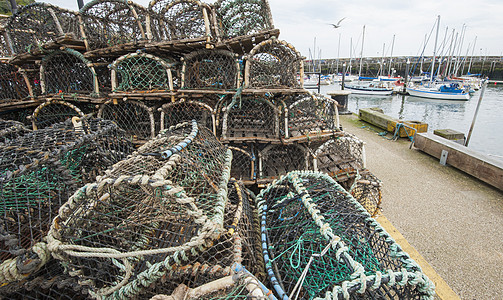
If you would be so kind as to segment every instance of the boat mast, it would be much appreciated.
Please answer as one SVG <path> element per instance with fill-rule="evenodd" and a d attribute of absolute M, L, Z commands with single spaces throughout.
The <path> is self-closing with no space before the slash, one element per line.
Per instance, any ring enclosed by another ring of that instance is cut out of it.
<path fill-rule="evenodd" d="M 384 72 L 384 65 L 385 49 L 385 43 L 383 43 L 383 48 L 381 61 L 379 70 L 377 76 L 377 77 L 382 76 L 383 76 Z"/>
<path fill-rule="evenodd" d="M 352 36 L 350 39 L 350 53 L 349 68 L 349 74 L 351 74 L 352 68 L 352 55 L 353 51 L 352 46 Z"/>
<path fill-rule="evenodd" d="M 474 54 L 475 46 L 477 40 L 477 36 L 476 35 L 472 50 L 472 52 L 469 65 L 468 68 L 467 73 L 471 73 L 470 72 L 471 67 Z"/>
<path fill-rule="evenodd" d="M 363 29 L 362 42 L 361 51 L 360 60 L 359 73 L 359 77 L 361 77 L 362 66 L 363 54 L 364 41 L 365 33 L 365 26 L 364 24 Z"/>
<path fill-rule="evenodd" d="M 432 72 L 430 75 L 430 83 L 432 83 L 434 74 L 433 74 L 435 69 L 434 66 L 435 66 L 436 56 L 436 51 L 438 39 L 439 29 L 440 19 L 440 15 L 438 15 L 437 24 L 437 28 L 435 41 L 433 54 L 433 58 L 431 72 Z"/>
<path fill-rule="evenodd" d="M 393 54 L 394 45 L 395 39 L 395 35 L 393 35 L 391 51 L 390 55 L 390 59 L 388 69 L 388 76 L 390 77 L 392 76 L 391 71 L 391 66 L 393 58 L 392 56 Z"/>
<path fill-rule="evenodd" d="M 455 36 L 454 43 L 454 44 L 451 50 L 449 61 L 448 71 L 447 74 L 448 76 L 452 76 L 451 68 L 454 63 L 453 61 L 454 59 L 453 57 L 455 50 L 458 39 L 458 33 L 457 31 Z M 454 34 L 454 30 L 453 28 L 453 32 Z"/>
<path fill-rule="evenodd" d="M 336 65 L 336 74 L 340 73 L 338 71 L 339 64 L 340 54 L 340 45 L 341 33 L 339 33 L 338 46 L 337 62 Z"/>

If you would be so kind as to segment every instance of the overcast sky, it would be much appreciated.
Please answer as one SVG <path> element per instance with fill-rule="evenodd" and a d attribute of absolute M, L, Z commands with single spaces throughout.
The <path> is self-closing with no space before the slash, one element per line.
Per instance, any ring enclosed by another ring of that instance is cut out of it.
<path fill-rule="evenodd" d="M 320 53 L 322 58 L 336 58 L 340 50 L 340 57 L 349 57 L 351 40 L 353 47 L 353 56 L 360 56 L 362 44 L 362 31 L 365 24 L 365 38 L 363 48 L 363 56 L 382 56 L 385 44 L 385 56 L 391 55 L 392 38 L 395 34 L 395 41 L 393 49 L 393 56 L 414 56 L 420 54 L 425 37 L 431 33 L 437 18 L 440 14 L 439 46 L 443 40 L 447 28 L 448 48 L 453 29 L 460 34 L 465 23 L 466 29 L 461 55 L 472 53 L 475 36 L 476 39 L 474 55 L 503 55 L 503 0 L 421 0 L 417 1 L 391 0 L 382 1 L 368 0 L 269 0 L 275 27 L 280 29 L 280 38 L 289 42 L 305 57 L 310 58 L 314 54 L 317 59 Z M 50 0 L 45 2 L 77 11 L 77 0 Z M 432 55 L 435 36 L 435 29 L 425 51 L 425 55 Z M 329 23 L 337 23 L 342 17 L 341 27 L 335 30 Z M 135 0 L 134 2 L 147 7 L 149 0 Z M 215 1 L 204 1 L 210 3 Z"/>

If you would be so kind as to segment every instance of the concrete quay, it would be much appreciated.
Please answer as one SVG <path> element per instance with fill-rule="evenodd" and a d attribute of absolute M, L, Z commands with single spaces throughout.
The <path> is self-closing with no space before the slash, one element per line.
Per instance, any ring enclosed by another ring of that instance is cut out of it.
<path fill-rule="evenodd" d="M 382 217 L 377 219 L 395 239 L 422 267 L 426 274 L 436 283 L 438 299 L 503 299 L 503 192 L 453 167 L 441 165 L 438 159 L 414 148 L 409 149 L 410 143 L 409 139 L 389 140 L 377 134 L 383 131 L 363 122 L 355 115 L 340 116 L 340 121 L 345 131 L 354 134 L 365 142 L 368 169 L 383 182 Z"/>

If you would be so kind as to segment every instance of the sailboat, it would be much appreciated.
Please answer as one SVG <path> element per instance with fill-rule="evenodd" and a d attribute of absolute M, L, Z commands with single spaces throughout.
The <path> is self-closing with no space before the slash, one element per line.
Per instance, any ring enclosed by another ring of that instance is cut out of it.
<path fill-rule="evenodd" d="M 459 83 L 455 82 L 438 82 L 433 80 L 435 71 L 436 53 L 440 21 L 440 14 L 437 18 L 437 26 L 433 57 L 431 69 L 431 73 L 429 78 L 429 82 L 423 82 L 422 84 L 418 85 L 411 82 L 406 88 L 407 93 L 412 96 L 432 99 L 449 100 L 460 100 L 465 101 L 470 99 L 470 95 L 467 89 L 462 87 Z"/>
<path fill-rule="evenodd" d="M 354 82 L 354 81 L 350 83 L 345 85 L 345 88 L 351 90 L 352 94 L 367 95 L 377 95 L 388 96 L 393 93 L 393 88 L 389 87 L 384 81 L 380 81 L 377 79 L 371 78 L 371 81 L 364 81 L 364 79 L 370 79 L 368 78 L 361 77 L 361 73 L 363 57 L 363 48 L 365 32 L 365 26 L 363 26 L 362 45 L 359 72 L 358 81 Z"/>

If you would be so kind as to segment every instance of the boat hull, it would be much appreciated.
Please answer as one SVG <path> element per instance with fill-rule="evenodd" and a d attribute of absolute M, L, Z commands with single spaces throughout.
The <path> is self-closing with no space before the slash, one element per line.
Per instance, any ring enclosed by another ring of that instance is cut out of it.
<path fill-rule="evenodd" d="M 470 99 L 470 97 L 469 93 L 452 93 L 435 91 L 423 90 L 408 88 L 407 87 L 407 92 L 412 96 L 424 98 L 443 100 L 451 100 L 466 101 Z"/>
<path fill-rule="evenodd" d="M 367 95 L 378 95 L 387 96 L 392 95 L 393 91 L 393 89 L 384 89 L 374 88 L 358 87 L 346 85 L 345 89 L 351 90 L 352 94 Z"/>

